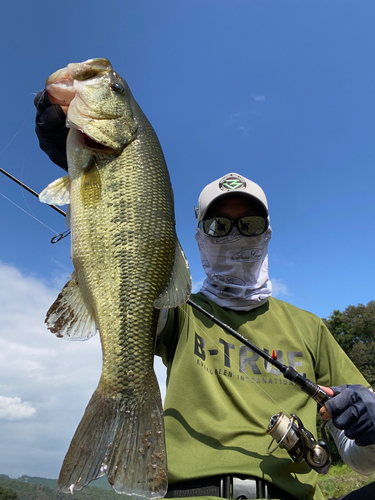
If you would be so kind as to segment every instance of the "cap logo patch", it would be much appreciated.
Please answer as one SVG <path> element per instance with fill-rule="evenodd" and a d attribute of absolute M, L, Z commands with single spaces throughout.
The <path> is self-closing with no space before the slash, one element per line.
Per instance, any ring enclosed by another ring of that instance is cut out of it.
<path fill-rule="evenodd" d="M 246 188 L 246 183 L 240 176 L 234 175 L 233 174 L 222 178 L 219 182 L 219 188 L 224 191 L 231 191 L 240 189 L 242 190 Z"/>

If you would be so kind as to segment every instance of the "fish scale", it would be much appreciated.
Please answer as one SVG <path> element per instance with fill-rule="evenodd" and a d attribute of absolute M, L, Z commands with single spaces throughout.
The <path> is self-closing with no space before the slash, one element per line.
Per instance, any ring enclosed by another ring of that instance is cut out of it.
<path fill-rule="evenodd" d="M 69 185 L 70 223 L 72 238 L 71 255 L 75 271 L 47 314 L 46 322 L 49 329 L 58 336 L 77 339 L 90 337 L 99 329 L 103 356 L 102 376 L 73 438 L 59 475 L 58 490 L 65 492 L 79 491 L 92 480 L 105 474 L 116 491 L 138 498 L 162 498 L 167 489 L 167 469 L 162 408 L 159 388 L 153 368 L 155 338 L 160 307 L 174 307 L 188 299 L 191 288 L 190 272 L 175 233 L 173 195 L 168 172 L 160 145 L 154 130 L 132 96 L 125 81 L 111 70 L 110 62 L 101 58 L 71 65 L 47 79 L 47 91 L 70 103 L 67 122 L 71 129 L 68 136 L 67 148 L 69 179 L 51 184 L 40 195 L 41 200 L 50 203 L 56 193 L 61 196 L 62 186 Z M 66 90 L 67 77 L 72 81 L 71 89 Z M 64 79 L 64 89 L 58 83 Z"/>

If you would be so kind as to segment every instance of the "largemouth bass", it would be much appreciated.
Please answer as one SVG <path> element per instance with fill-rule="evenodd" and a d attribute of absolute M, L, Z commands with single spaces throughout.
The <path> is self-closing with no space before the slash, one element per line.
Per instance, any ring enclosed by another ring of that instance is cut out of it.
<path fill-rule="evenodd" d="M 162 498 L 167 490 L 167 468 L 162 407 L 160 393 L 153 367 L 154 349 L 159 309 L 177 306 L 188 299 L 191 288 L 189 269 L 175 232 L 173 195 L 168 172 L 160 144 L 152 127 L 133 97 L 126 82 L 114 70 L 107 59 L 93 59 L 80 63 L 73 63 L 51 75 L 45 85 L 51 101 L 68 106 L 67 125 L 70 129 L 67 142 L 68 176 L 53 182 L 40 195 L 40 201 L 61 205 L 68 203 L 72 243 L 70 252 L 75 271 L 46 315 L 47 327 L 59 337 L 82 340 L 92 337 L 99 329 L 103 353 L 103 368 L 100 380 L 73 438 L 63 463 L 58 482 L 58 490 L 67 493 L 80 490 L 91 481 L 106 474 L 116 492 L 142 498 Z"/>

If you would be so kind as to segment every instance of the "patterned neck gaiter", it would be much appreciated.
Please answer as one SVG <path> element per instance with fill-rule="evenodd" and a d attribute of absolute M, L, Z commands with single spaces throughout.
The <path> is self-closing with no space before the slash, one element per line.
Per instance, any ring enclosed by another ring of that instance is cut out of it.
<path fill-rule="evenodd" d="M 238 311 L 249 311 L 265 303 L 272 294 L 272 286 L 268 274 L 268 243 L 271 239 L 272 231 L 270 226 L 265 233 L 258 236 L 250 237 L 243 236 L 235 226 L 229 234 L 223 237 L 213 237 L 205 234 L 201 229 L 197 228 L 196 240 L 198 244 L 202 265 L 207 276 L 200 291 L 209 299 L 221 306 Z"/>

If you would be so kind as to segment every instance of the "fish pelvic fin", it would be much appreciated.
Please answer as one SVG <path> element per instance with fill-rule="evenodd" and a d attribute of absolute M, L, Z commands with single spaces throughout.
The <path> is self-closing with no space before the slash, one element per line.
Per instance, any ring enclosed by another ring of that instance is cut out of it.
<path fill-rule="evenodd" d="M 48 329 L 58 337 L 73 340 L 86 340 L 94 336 L 97 331 L 97 327 L 93 312 L 90 312 L 85 303 L 84 298 L 79 287 L 76 272 L 75 270 L 70 277 L 70 279 L 66 284 L 55 301 L 50 308 L 47 313 L 45 321 Z"/>
<path fill-rule="evenodd" d="M 184 303 L 189 299 L 192 287 L 190 271 L 188 263 L 178 239 L 176 241 L 175 256 L 174 263 L 170 280 L 166 288 L 154 302 L 154 307 L 157 309 L 173 308 Z"/>
<path fill-rule="evenodd" d="M 117 493 L 130 496 L 134 499 L 142 499 L 163 498 L 167 489 L 167 469 L 164 436 L 164 426 L 161 399 L 155 375 L 152 371 L 152 381 L 147 381 L 147 394 L 135 399 L 112 398 L 100 393 L 100 386 L 94 393 L 73 438 L 63 463 L 57 485 L 58 492 L 69 493 L 79 491 L 94 479 L 107 475 L 108 481 Z"/>
<path fill-rule="evenodd" d="M 67 175 L 54 181 L 47 186 L 39 195 L 39 200 L 44 203 L 51 205 L 63 206 L 70 203 L 70 180 L 68 175 Z"/>

